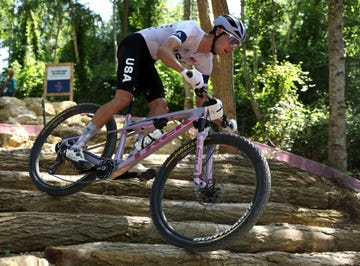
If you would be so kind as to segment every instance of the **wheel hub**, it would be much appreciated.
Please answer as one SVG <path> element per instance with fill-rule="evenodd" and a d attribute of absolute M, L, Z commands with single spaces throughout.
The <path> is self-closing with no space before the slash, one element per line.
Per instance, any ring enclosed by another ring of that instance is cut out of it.
<path fill-rule="evenodd" d="M 212 205 L 221 202 L 223 198 L 224 194 L 224 186 L 222 182 L 218 181 L 214 181 L 206 185 L 206 187 L 202 188 L 199 185 L 195 190 L 197 199 L 200 204 L 205 205 Z"/>

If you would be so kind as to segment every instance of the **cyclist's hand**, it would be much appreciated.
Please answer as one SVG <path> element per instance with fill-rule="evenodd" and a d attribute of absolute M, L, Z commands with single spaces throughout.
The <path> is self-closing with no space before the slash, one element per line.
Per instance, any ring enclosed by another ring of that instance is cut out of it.
<path fill-rule="evenodd" d="M 236 132 L 238 127 L 237 125 L 237 121 L 235 119 L 231 119 L 227 121 L 227 125 L 224 127 L 224 131 L 230 133 Z"/>
<path fill-rule="evenodd" d="M 187 69 L 183 71 L 182 70 L 181 74 L 184 78 L 193 88 L 198 89 L 196 88 L 201 88 L 204 86 L 204 82 L 202 74 L 197 70 L 195 69 L 191 70 L 187 70 Z"/>

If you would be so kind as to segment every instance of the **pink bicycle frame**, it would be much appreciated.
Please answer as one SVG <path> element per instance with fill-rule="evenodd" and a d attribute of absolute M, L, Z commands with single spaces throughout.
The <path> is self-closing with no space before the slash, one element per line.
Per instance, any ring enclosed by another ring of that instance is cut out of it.
<path fill-rule="evenodd" d="M 193 124 L 201 119 L 205 120 L 209 115 L 208 107 L 202 107 L 200 108 L 190 109 L 147 118 L 134 122 L 131 121 L 131 114 L 127 114 L 125 117 L 124 127 L 116 131 L 121 132 L 117 149 L 114 159 L 116 165 L 114 171 L 110 177 L 111 180 L 123 174 L 143 159 L 151 154 L 193 126 Z M 125 159 L 123 159 L 126 141 L 127 137 L 134 135 L 147 128 L 154 126 L 154 120 L 165 118 L 167 121 L 182 120 L 186 119 L 176 127 L 163 135 L 161 138 L 150 145 L 130 156 Z M 197 132 L 197 142 L 194 175 L 194 182 L 201 187 L 206 187 L 206 182 L 202 180 L 202 168 L 203 146 L 205 140 L 208 135 L 210 127 L 205 127 L 204 130 Z M 211 179 L 212 159 L 207 157 L 206 177 Z M 86 152 L 85 155 L 88 160 L 96 164 L 98 164 L 102 161 L 95 157 L 90 153 Z M 212 151 L 211 154 L 206 156 L 211 158 Z"/>

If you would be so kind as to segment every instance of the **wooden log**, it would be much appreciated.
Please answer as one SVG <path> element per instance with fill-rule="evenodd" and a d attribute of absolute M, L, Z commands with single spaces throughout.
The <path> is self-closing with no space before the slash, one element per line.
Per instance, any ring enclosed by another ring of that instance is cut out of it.
<path fill-rule="evenodd" d="M 270 200 L 274 202 L 285 202 L 303 207 L 324 209 L 327 208 L 337 208 L 338 205 L 344 205 L 338 200 L 342 198 L 343 190 L 325 186 L 310 186 L 306 189 L 302 189 L 284 184 L 284 186 L 278 187 L 272 186 Z M 83 191 L 88 193 L 114 195 L 144 196 L 149 197 L 151 192 L 152 181 L 140 181 L 137 179 L 129 179 L 127 180 L 113 180 L 98 181 L 86 187 Z M 0 187 L 7 188 L 25 189 L 36 190 L 35 186 L 32 184 L 27 172 L 4 171 L 0 171 Z M 225 184 L 226 191 L 224 201 L 230 202 L 235 201 L 247 201 L 252 194 L 246 191 L 251 191 L 252 187 L 248 185 L 230 184 Z M 178 198 L 182 195 L 187 196 L 193 189 L 193 181 L 174 180 L 166 187 L 166 195 L 170 200 L 173 194 Z"/>
<path fill-rule="evenodd" d="M 299 189 L 308 187 L 312 184 L 316 184 L 318 186 L 328 186 L 331 182 L 323 178 L 312 175 L 283 163 L 271 160 L 269 162 L 272 178 L 272 182 L 273 186 L 284 186 L 295 187 Z M 248 164 L 243 161 L 235 161 L 232 159 L 227 157 L 222 161 L 215 162 L 215 167 L 223 169 L 226 175 L 222 176 L 223 181 L 226 182 L 241 184 L 245 184 L 251 180 L 252 183 L 252 176 L 247 174 L 250 170 Z M 3 150 L 0 149 L 0 159 L 1 163 L 0 170 L 7 171 L 28 171 L 28 164 L 30 151 L 25 149 Z M 169 155 L 167 154 L 151 154 L 149 157 L 145 158 L 142 162 L 145 166 L 159 168 Z M 181 179 L 181 177 L 192 178 L 192 169 L 184 168 L 174 169 L 173 177 L 177 179 Z M 55 159 L 55 156 L 51 157 L 47 157 Z M 231 171 L 227 170 L 231 168 Z"/>
<path fill-rule="evenodd" d="M 149 217 L 138 217 L 92 214 L 50 213 L 20 212 L 0 213 L 0 248 L 5 246 L 13 253 L 44 250 L 46 246 L 69 245 L 101 241 L 160 244 L 164 242 L 152 226 Z M 344 251 L 360 251 L 358 243 L 360 232 L 359 225 L 346 229 L 283 224 L 273 224 L 264 226 L 254 226 L 248 233 L 233 241 L 227 249 L 238 252 L 256 252 L 274 250 L 288 252 L 322 252 L 331 250 Z M 199 224 L 195 222 L 191 225 L 178 222 L 179 229 L 185 229 L 189 232 L 199 230 Z"/>
<path fill-rule="evenodd" d="M 57 212 L 105 214 L 113 215 L 132 216 L 149 216 L 150 210 L 148 198 L 124 196 L 114 196 L 93 194 L 81 192 L 65 197 L 51 197 L 44 193 L 36 191 L 17 190 L 7 189 L 0 189 L 0 212 Z M 293 205 L 269 202 L 266 207 L 264 214 L 260 218 L 257 224 L 283 223 L 298 224 L 329 227 L 347 223 L 349 222 L 348 217 L 339 211 L 333 210 L 322 210 L 302 208 Z M 233 215 L 240 215 L 240 211 L 244 212 L 246 207 L 240 204 L 219 204 L 219 208 L 215 208 L 207 216 L 207 220 L 225 224 L 234 222 L 234 218 L 241 218 Z M 167 200 L 164 205 L 168 211 L 173 210 L 173 214 L 172 218 L 180 221 L 190 213 L 192 219 L 200 220 L 204 218 L 202 212 L 197 213 L 193 211 L 194 203 L 185 203 L 179 206 L 178 202 Z"/>
<path fill-rule="evenodd" d="M 15 212 L 13 213 L 0 213 L 0 249 L 5 246 L 10 252 L 15 253 L 35 251 L 43 251 L 47 246 L 56 245 L 69 245 L 89 242 L 104 241 L 135 242 L 152 243 L 162 242 L 159 236 L 151 225 L 150 219 L 146 217 L 131 217 L 111 215 L 89 214 L 53 213 L 23 212 Z"/>
<path fill-rule="evenodd" d="M 91 243 L 69 246 L 56 246 L 47 247 L 45 251 L 46 259 L 41 256 L 27 255 L 21 255 L 5 257 L 0 257 L 0 265 L 4 266 L 21 265 L 35 265 L 44 266 L 53 265 L 57 266 L 62 265 L 155 265 L 172 265 L 175 261 L 179 265 L 194 265 L 199 266 L 216 265 L 267 265 L 271 264 L 292 265 L 356 265 L 360 264 L 360 252 L 345 252 L 297 253 L 293 254 L 283 252 L 273 251 L 254 253 L 242 253 L 240 254 L 224 250 L 210 252 L 194 253 L 173 246 L 157 244 L 124 243 L 104 242 Z"/>
<path fill-rule="evenodd" d="M 360 252 L 332 252 L 291 254 L 277 251 L 273 251 L 254 253 L 236 253 L 224 250 L 210 252 L 196 253 L 189 252 L 183 249 L 168 245 L 154 244 L 156 245 L 132 243 L 131 244 L 107 242 L 98 242 L 71 246 L 53 247 L 46 248 L 45 252 L 45 256 L 48 261 L 55 265 L 157 265 L 172 265 L 176 262 L 177 265 L 215 265 L 267 265 L 271 264 L 292 265 L 356 265 L 360 263 Z"/>

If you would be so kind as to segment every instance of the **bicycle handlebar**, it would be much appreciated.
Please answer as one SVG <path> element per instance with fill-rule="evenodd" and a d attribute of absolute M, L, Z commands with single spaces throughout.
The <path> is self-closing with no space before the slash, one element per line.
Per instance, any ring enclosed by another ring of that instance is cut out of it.
<path fill-rule="evenodd" d="M 205 102 L 205 104 L 208 103 L 207 105 L 216 104 L 216 98 L 205 88 L 207 87 L 201 87 L 203 88 L 195 89 L 195 93 L 198 97 L 203 98 L 204 96 L 204 94 L 208 97 L 209 101 Z M 237 130 L 237 125 L 234 125 L 234 122 L 228 119 L 225 113 L 224 113 L 221 119 L 221 126 L 224 128 L 229 128 L 233 130 Z M 236 121 L 235 122 L 236 124 Z"/>

